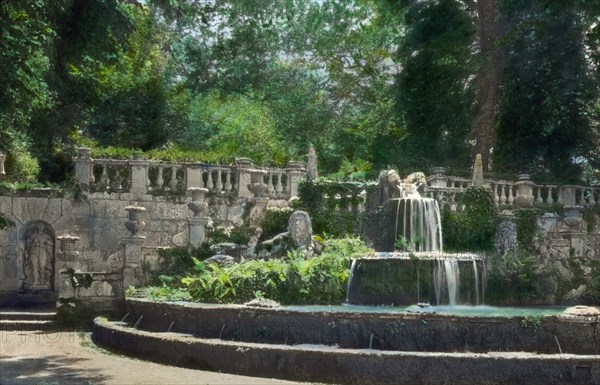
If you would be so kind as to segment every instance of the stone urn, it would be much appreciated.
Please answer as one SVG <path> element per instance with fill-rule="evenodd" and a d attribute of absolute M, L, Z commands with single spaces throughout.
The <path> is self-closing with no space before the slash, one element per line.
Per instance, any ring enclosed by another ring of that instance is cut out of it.
<path fill-rule="evenodd" d="M 248 186 L 248 189 L 253 193 L 256 198 L 261 198 L 266 196 L 267 190 L 267 186 L 264 181 L 264 177 L 267 173 L 267 170 L 253 169 L 250 170 L 251 176 L 251 182 Z"/>
<path fill-rule="evenodd" d="M 141 219 L 142 214 L 146 211 L 145 207 L 134 205 L 130 205 L 125 208 L 128 213 L 128 220 L 124 223 L 126 228 L 130 231 L 132 236 L 136 236 L 140 232 L 144 230 L 146 222 Z"/>
<path fill-rule="evenodd" d="M 188 203 L 188 208 L 194 213 L 194 217 L 197 218 L 204 216 L 208 209 L 208 204 L 205 200 L 205 196 L 209 190 L 205 188 L 195 187 L 191 187 L 187 190 L 191 192 L 192 197 L 192 201 Z"/>
<path fill-rule="evenodd" d="M 80 253 L 76 249 L 76 245 L 80 238 L 76 236 L 73 236 L 68 234 L 64 234 L 55 238 L 59 241 L 59 249 L 57 255 L 59 260 L 72 262 L 76 260 Z"/>

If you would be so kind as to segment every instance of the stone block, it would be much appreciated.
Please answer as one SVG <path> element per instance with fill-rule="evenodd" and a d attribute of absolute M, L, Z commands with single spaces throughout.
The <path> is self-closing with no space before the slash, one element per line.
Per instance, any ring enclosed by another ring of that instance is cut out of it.
<path fill-rule="evenodd" d="M 59 198 L 50 198 L 42 219 L 48 223 L 52 224 L 58 220 L 62 214 L 62 203 L 63 199 Z"/>
<path fill-rule="evenodd" d="M 49 198 L 39 198 L 29 197 L 24 199 L 28 200 L 27 201 L 29 220 L 39 220 L 43 219 L 48 204 Z"/>

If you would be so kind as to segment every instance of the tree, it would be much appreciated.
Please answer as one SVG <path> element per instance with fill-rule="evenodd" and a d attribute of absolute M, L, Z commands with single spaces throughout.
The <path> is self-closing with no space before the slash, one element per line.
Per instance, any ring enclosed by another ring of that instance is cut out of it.
<path fill-rule="evenodd" d="M 464 167 L 468 165 L 471 158 L 467 138 L 471 124 L 472 84 L 471 80 L 474 70 L 470 48 L 473 42 L 475 31 L 474 24 L 459 2 L 452 0 L 441 0 L 433 2 L 411 2 L 405 11 L 404 18 L 406 29 L 398 55 L 402 68 L 396 80 L 397 109 L 400 116 L 406 125 L 407 135 L 400 141 L 399 162 L 413 167 L 423 167 L 443 164 Z"/>
<path fill-rule="evenodd" d="M 481 62 L 477 74 L 475 104 L 475 113 L 472 131 L 475 144 L 474 153 L 482 155 L 483 169 L 488 170 L 491 151 L 494 147 L 495 137 L 496 115 L 500 97 L 500 89 L 502 78 L 502 52 L 499 39 L 500 35 L 499 17 L 496 0 L 479 1 L 477 3 L 478 24 L 477 28 L 480 58 Z"/>
<path fill-rule="evenodd" d="M 507 42 L 497 140 L 497 146 L 494 151 L 494 164 L 496 169 L 544 174 L 549 173 L 555 176 L 571 180 L 577 179 L 582 171 L 576 159 L 585 156 L 592 142 L 590 122 L 587 112 L 596 90 L 590 74 L 584 47 L 583 35 L 586 28 L 575 5 L 566 6 L 549 3 L 505 1 L 501 10 L 510 23 L 511 31 Z"/>
<path fill-rule="evenodd" d="M 32 139 L 29 133 L 29 126 L 33 115 L 36 111 L 50 108 L 55 104 L 45 79 L 46 71 L 51 67 L 46 52 L 46 48 L 54 34 L 48 19 L 47 2 L 42 0 L 28 1 L 15 0 L 0 2 L 0 79 L 0 147 L 8 153 L 7 164 L 9 178 L 16 180 L 34 180 L 40 168 L 31 151 Z"/>

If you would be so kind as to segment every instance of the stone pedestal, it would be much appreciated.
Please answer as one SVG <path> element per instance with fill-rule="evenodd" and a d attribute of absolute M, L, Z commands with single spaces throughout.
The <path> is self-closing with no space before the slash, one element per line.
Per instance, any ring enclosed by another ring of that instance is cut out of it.
<path fill-rule="evenodd" d="M 576 199 L 576 192 L 577 186 L 567 185 L 560 187 L 559 196 L 559 203 L 563 204 L 565 207 L 570 206 L 574 206 L 577 204 Z"/>
<path fill-rule="evenodd" d="M 236 167 L 238 198 L 249 198 L 253 196 L 253 194 L 248 187 L 251 183 L 251 171 L 250 171 L 253 167 L 253 162 L 248 158 L 238 158 L 235 163 Z"/>
<path fill-rule="evenodd" d="M 298 188 L 299 184 L 306 176 L 306 170 L 305 165 L 301 162 L 293 161 L 288 162 L 288 170 L 287 174 L 288 178 L 289 194 L 290 198 L 298 195 Z"/>
<path fill-rule="evenodd" d="M 129 161 L 130 169 L 130 193 L 141 195 L 146 195 L 148 188 L 148 172 L 149 162 L 144 159 L 134 159 Z"/>
<path fill-rule="evenodd" d="M 91 149 L 89 148 L 77 148 L 77 156 L 73 159 L 75 163 L 75 180 L 79 183 L 83 185 L 90 186 L 88 185 L 95 182 L 92 168 Z"/>
<path fill-rule="evenodd" d="M 445 168 L 443 167 L 435 167 L 431 169 L 432 173 L 432 174 L 428 181 L 428 182 L 432 188 L 445 188 L 447 187 L 448 179 L 444 174 L 445 174 Z"/>
<path fill-rule="evenodd" d="M 208 210 L 208 204 L 205 200 L 205 196 L 208 192 L 209 189 L 197 187 L 191 187 L 187 189 L 192 194 L 192 201 L 188 203 L 188 207 L 194 214 L 193 218 L 188 219 L 189 229 L 189 245 L 196 247 L 200 247 L 206 240 L 206 226 L 211 218 L 207 216 Z"/>
<path fill-rule="evenodd" d="M 196 247 L 200 247 L 206 240 L 206 227 L 211 218 L 208 217 L 202 217 L 198 218 L 188 218 L 189 228 L 189 242 L 191 246 Z"/>
<path fill-rule="evenodd" d="M 532 207 L 534 201 L 533 188 L 534 184 L 529 178 L 529 174 L 520 174 L 518 180 L 515 184 L 516 190 L 516 196 L 514 200 L 514 204 L 518 207 Z"/>
<path fill-rule="evenodd" d="M 125 258 L 123 272 L 123 287 L 126 288 L 130 286 L 138 286 L 143 284 L 142 269 L 142 245 L 146 238 L 147 237 L 134 235 L 125 238 L 124 240 Z"/>
<path fill-rule="evenodd" d="M 79 258 L 79 253 L 76 249 L 76 245 L 80 238 L 76 236 L 75 237 L 67 234 L 56 237 L 59 242 L 59 248 L 57 254 L 57 259 L 64 262 L 74 262 Z"/>

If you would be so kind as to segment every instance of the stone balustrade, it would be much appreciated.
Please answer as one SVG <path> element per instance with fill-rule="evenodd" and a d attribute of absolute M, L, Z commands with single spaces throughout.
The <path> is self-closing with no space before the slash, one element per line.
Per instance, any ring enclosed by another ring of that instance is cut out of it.
<path fill-rule="evenodd" d="M 509 208 L 518 207 L 530 207 L 536 205 L 550 205 L 554 204 L 568 206 L 592 206 L 598 204 L 600 197 L 600 186 L 585 186 L 565 185 L 561 186 L 549 184 L 535 184 L 527 174 L 521 174 L 516 181 L 486 179 L 484 185 L 491 189 L 496 206 Z M 427 178 L 426 196 L 447 201 L 452 205 L 459 202 L 459 197 L 472 183 L 469 179 L 445 175 L 444 168 L 433 168 L 433 174 Z"/>
<path fill-rule="evenodd" d="M 75 177 L 78 182 L 89 187 L 91 193 L 127 193 L 161 195 L 173 194 L 182 195 L 190 188 L 206 188 L 209 193 L 220 195 L 232 195 L 238 197 L 251 197 L 255 195 L 249 187 L 258 172 L 262 174 L 266 188 L 265 196 L 272 199 L 287 199 L 298 194 L 298 183 L 306 177 L 306 168 L 302 162 L 290 162 L 287 168 L 260 167 L 253 164 L 252 160 L 245 158 L 238 159 L 233 165 L 212 165 L 201 163 L 176 163 L 138 159 L 119 160 L 113 159 L 92 159 L 88 148 L 79 148 L 75 163 Z"/>

